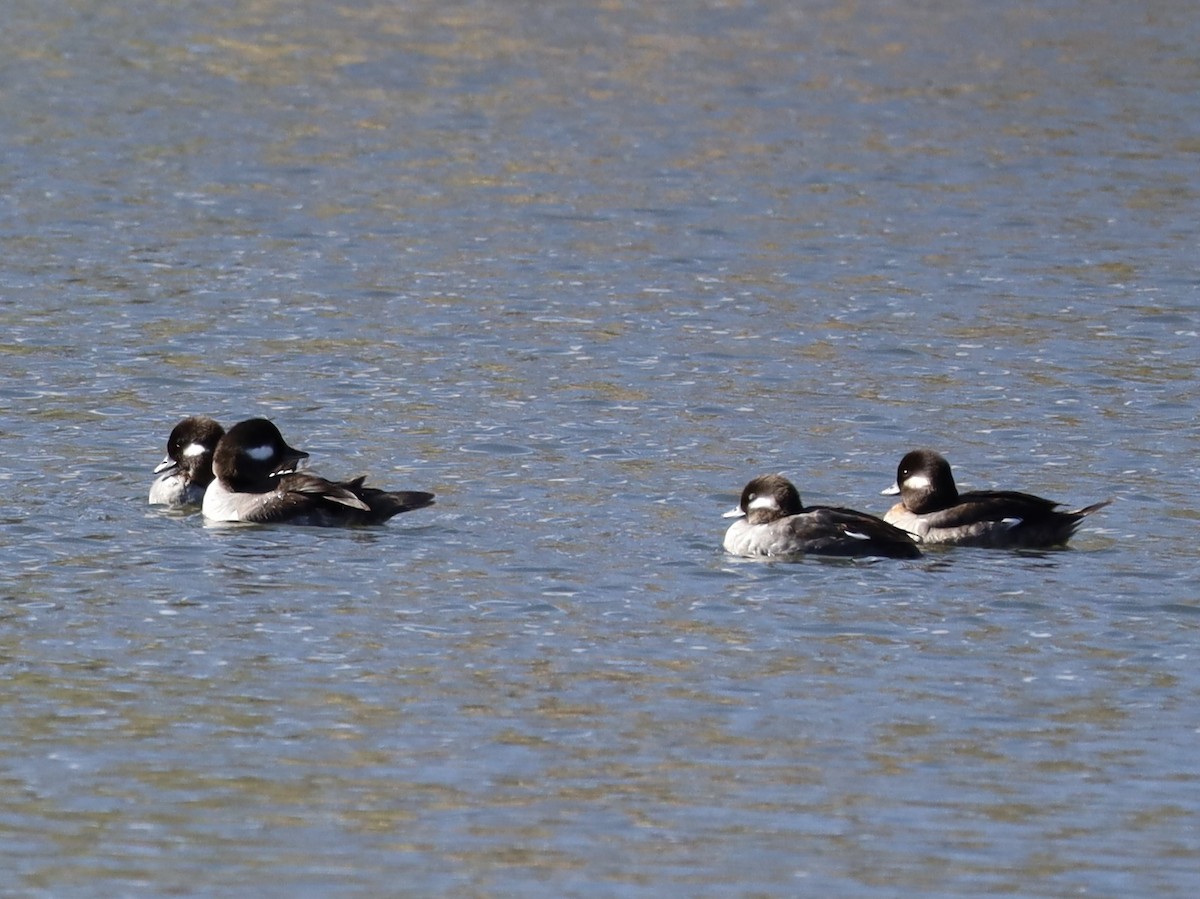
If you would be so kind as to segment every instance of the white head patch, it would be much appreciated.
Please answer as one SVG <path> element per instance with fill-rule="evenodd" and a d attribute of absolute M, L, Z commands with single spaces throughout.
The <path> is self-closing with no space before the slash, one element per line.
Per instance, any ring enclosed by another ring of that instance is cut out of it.
<path fill-rule="evenodd" d="M 757 496 L 748 504 L 747 512 L 758 509 L 768 509 L 778 511 L 780 507 L 774 496 L 769 494 Z"/>
<path fill-rule="evenodd" d="M 931 481 L 926 475 L 914 474 L 904 479 L 903 485 L 906 489 L 915 490 L 923 490 L 931 487 Z"/>
<path fill-rule="evenodd" d="M 272 445 L 267 444 L 255 447 L 251 447 L 245 450 L 246 455 L 257 461 L 266 461 L 272 458 L 276 455 L 275 449 Z"/>
<path fill-rule="evenodd" d="M 207 452 L 207 448 L 201 444 L 193 442 L 182 449 L 181 454 L 183 457 L 188 458 L 199 456 Z"/>

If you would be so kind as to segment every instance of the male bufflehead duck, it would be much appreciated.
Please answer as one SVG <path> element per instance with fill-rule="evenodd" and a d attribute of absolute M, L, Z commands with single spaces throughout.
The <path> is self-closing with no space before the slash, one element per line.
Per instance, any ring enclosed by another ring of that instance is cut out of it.
<path fill-rule="evenodd" d="M 922 555 L 912 536 L 874 516 L 847 509 L 817 506 L 804 508 L 795 485 L 781 475 L 765 475 L 750 481 L 744 489 L 738 506 L 724 516 L 739 518 L 727 530 L 723 543 L 724 549 L 731 554 L 749 557 L 787 557 L 809 553 L 839 556 L 883 556 L 897 558 L 915 558 Z"/>
<path fill-rule="evenodd" d="M 999 548 L 1043 548 L 1067 543 L 1084 517 L 1109 504 L 1111 500 L 1102 501 L 1074 511 L 1060 511 L 1056 502 L 1029 494 L 1012 491 L 975 491 L 959 494 L 948 461 L 935 451 L 922 449 L 908 452 L 899 463 L 895 484 L 883 491 L 884 495 L 900 494 L 901 500 L 886 513 L 883 520 L 919 536 L 924 543 Z"/>
<path fill-rule="evenodd" d="M 321 526 L 378 525 L 400 513 L 432 505 L 435 495 L 424 492 L 390 492 L 363 486 L 363 477 L 344 482 L 334 482 L 296 469 L 301 460 L 310 454 L 288 446 L 275 424 L 265 419 L 257 418 L 241 422 L 230 429 L 218 443 L 213 461 L 215 480 L 206 491 L 202 509 L 206 519 L 221 522 L 280 523 Z"/>
<path fill-rule="evenodd" d="M 219 423 L 208 417 L 194 416 L 183 419 L 176 425 L 169 436 L 166 455 L 153 472 L 160 475 L 150 487 L 148 503 L 176 506 L 198 505 L 202 502 L 206 489 L 213 479 L 212 461 L 215 449 L 225 431 Z"/>

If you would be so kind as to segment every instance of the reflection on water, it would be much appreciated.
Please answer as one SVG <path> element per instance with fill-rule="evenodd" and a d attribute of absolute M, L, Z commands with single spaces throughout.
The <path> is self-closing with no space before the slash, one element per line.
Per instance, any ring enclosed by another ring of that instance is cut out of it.
<path fill-rule="evenodd" d="M 126 0 L 86 14 L 55 1 L 21 9 L 1 34 L 5 303 L 0 303 L 4 575 L 0 576 L 5 845 L 0 885 L 25 896 L 251 891 L 257 896 L 346 894 L 611 895 L 1189 894 L 1197 875 L 1194 727 L 1197 316 L 1193 233 L 1197 19 L 1186 5 L 982 3 L 869 10 L 853 4 L 293 4 L 236 2 L 159 9 Z M 753 474 L 786 471 L 807 500 L 878 511 L 902 452 L 926 444 L 950 455 L 962 487 L 1018 487 L 1074 504 L 1115 495 L 1063 552 L 934 551 L 913 562 L 746 563 L 721 554 L 722 513 Z M 370 531 L 216 527 L 143 504 L 170 425 L 190 413 L 277 419 L 325 475 L 434 489 L 439 504 Z"/>

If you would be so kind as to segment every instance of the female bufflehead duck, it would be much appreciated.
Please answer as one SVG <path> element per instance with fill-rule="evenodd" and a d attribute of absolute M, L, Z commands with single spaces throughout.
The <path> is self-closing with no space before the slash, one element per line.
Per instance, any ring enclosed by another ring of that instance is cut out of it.
<path fill-rule="evenodd" d="M 886 513 L 883 520 L 919 536 L 924 543 L 1000 548 L 1043 548 L 1067 543 L 1084 517 L 1109 504 L 1111 500 L 1102 501 L 1074 511 L 1058 511 L 1059 503 L 1033 495 L 1012 491 L 975 491 L 959 494 L 948 461 L 935 451 L 922 449 L 908 452 L 899 463 L 895 485 L 883 491 L 885 495 L 899 494 L 902 500 Z"/>
<path fill-rule="evenodd" d="M 257 418 L 241 422 L 230 429 L 218 443 L 213 461 L 214 480 L 204 496 L 203 513 L 207 519 L 220 522 L 280 523 L 321 526 L 378 525 L 400 513 L 432 505 L 435 495 L 424 492 L 391 492 L 363 487 L 363 476 L 347 482 L 333 482 L 309 473 L 296 471 L 298 464 L 310 454 L 288 446 L 275 424 L 265 419 Z"/>
<path fill-rule="evenodd" d="M 921 554 L 912 536 L 871 515 L 847 509 L 817 506 L 804 508 L 797 490 L 790 481 L 779 475 L 767 475 L 753 479 L 744 489 L 738 506 L 724 516 L 738 518 L 725 533 L 723 545 L 726 552 L 745 557 L 787 557 L 809 553 L 839 556 L 883 556 L 897 558 L 917 558 Z"/>
<path fill-rule="evenodd" d="M 176 425 L 169 436 L 166 455 L 153 472 L 160 475 L 150 487 L 148 503 L 178 506 L 201 504 L 208 485 L 213 481 L 212 461 L 215 449 L 224 432 L 222 426 L 213 419 L 201 416 L 184 418 Z"/>

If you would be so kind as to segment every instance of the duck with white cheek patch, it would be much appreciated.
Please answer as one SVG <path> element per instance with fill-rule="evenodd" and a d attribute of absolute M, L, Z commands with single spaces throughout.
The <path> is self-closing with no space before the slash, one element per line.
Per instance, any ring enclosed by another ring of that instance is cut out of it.
<path fill-rule="evenodd" d="M 274 424 L 267 419 L 257 418 L 241 422 L 230 429 L 218 443 L 213 461 L 215 479 L 206 492 L 202 508 L 205 518 L 217 522 L 276 523 L 317 526 L 379 525 L 398 514 L 431 505 L 435 501 L 432 493 L 413 491 L 391 492 L 363 486 L 364 477 L 342 482 L 334 482 L 296 468 L 309 454 L 290 447 Z"/>
<path fill-rule="evenodd" d="M 782 475 L 765 475 L 750 481 L 743 490 L 738 506 L 724 516 L 738 518 L 728 529 L 723 540 L 724 549 L 731 554 L 753 558 L 793 558 L 808 554 L 853 557 L 917 558 L 922 554 L 912 536 L 874 516 L 849 509 L 822 506 L 804 507 L 796 487 Z"/>
<path fill-rule="evenodd" d="M 948 460 L 932 450 L 922 449 L 908 452 L 899 463 L 895 485 L 883 491 L 884 495 L 900 494 L 901 500 L 885 514 L 884 520 L 919 536 L 923 543 L 994 548 L 1045 548 L 1066 544 L 1085 517 L 1108 505 L 1112 500 L 1104 500 L 1073 511 L 1060 510 L 1057 502 L 1022 492 L 985 490 L 958 493 Z"/>
<path fill-rule="evenodd" d="M 153 471 L 160 475 L 149 489 L 148 504 L 180 507 L 201 504 L 208 485 L 213 481 L 212 460 L 217 444 L 224 433 L 222 426 L 213 419 L 201 416 L 194 416 L 183 419 L 176 425 L 169 436 L 166 455 L 163 460 Z"/>

